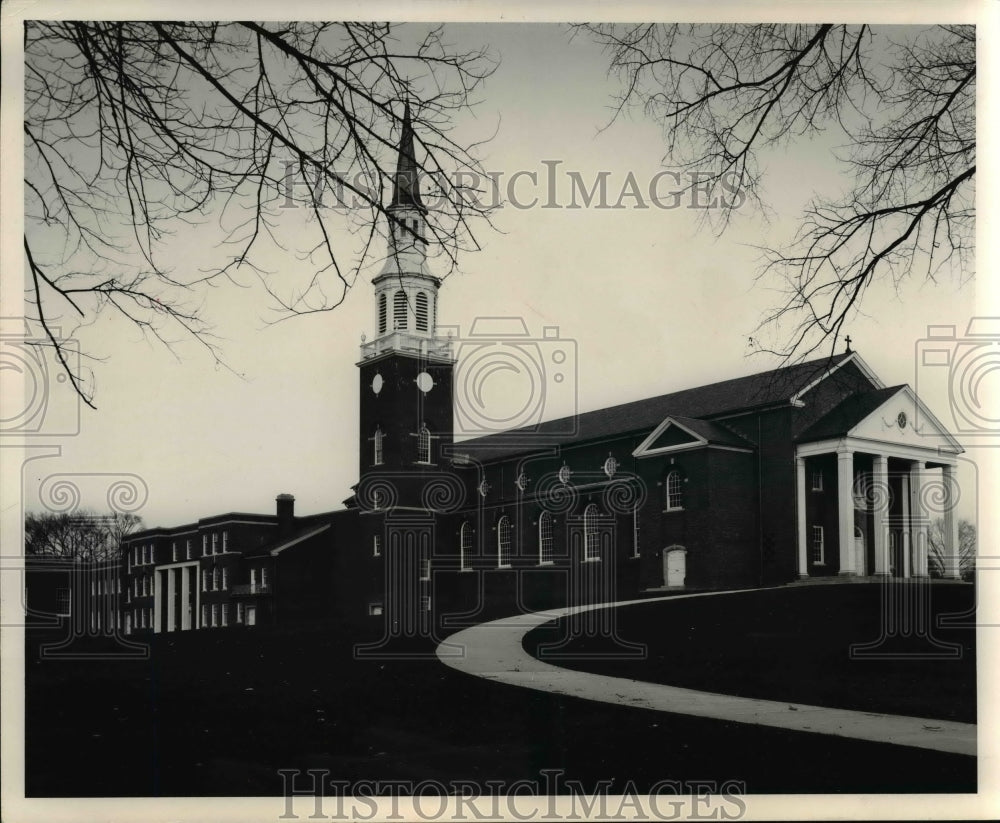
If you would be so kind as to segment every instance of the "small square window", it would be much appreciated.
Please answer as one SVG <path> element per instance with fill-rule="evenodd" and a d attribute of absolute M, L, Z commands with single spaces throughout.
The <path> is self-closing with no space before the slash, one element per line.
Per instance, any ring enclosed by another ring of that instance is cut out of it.
<path fill-rule="evenodd" d="M 820 470 L 816 470 L 812 472 L 812 478 L 811 491 L 816 492 L 822 492 L 824 487 L 823 484 L 823 472 Z"/>
<path fill-rule="evenodd" d="M 368 612 L 369 616 L 381 616 L 383 613 L 383 607 L 382 603 L 375 602 L 377 603 L 370 603 L 368 607 Z"/>

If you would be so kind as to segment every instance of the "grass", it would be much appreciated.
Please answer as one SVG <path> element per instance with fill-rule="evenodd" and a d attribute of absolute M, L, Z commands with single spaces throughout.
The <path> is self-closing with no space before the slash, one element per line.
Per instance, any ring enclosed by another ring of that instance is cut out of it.
<path fill-rule="evenodd" d="M 969 757 L 659 713 L 551 695 L 479 679 L 448 669 L 432 658 L 417 661 L 353 660 L 351 639 L 344 629 L 332 625 L 281 631 L 220 631 L 156 638 L 149 661 L 41 661 L 30 642 L 26 663 L 26 791 L 29 796 L 280 796 L 279 769 L 325 768 L 337 780 L 484 781 L 541 781 L 541 769 L 561 769 L 563 780 L 578 780 L 585 788 L 610 779 L 612 794 L 631 780 L 639 792 L 663 779 L 741 781 L 751 793 L 826 792 L 970 792 L 976 789 L 976 761 Z M 734 644 L 745 660 L 749 644 L 763 648 L 751 624 Z M 676 634 L 676 624 L 661 615 L 656 627 Z M 683 607 L 689 615 L 706 614 L 690 599 Z"/>
<path fill-rule="evenodd" d="M 972 585 L 936 584 L 922 590 L 928 598 L 926 619 L 918 619 L 913 598 L 919 590 L 911 585 L 868 584 L 791 588 L 641 604 L 615 610 L 615 635 L 588 637 L 580 618 L 569 618 L 531 632 L 524 641 L 528 652 L 549 661 L 543 647 L 560 643 L 560 656 L 550 662 L 576 669 L 727 694 L 841 708 L 976 723 L 975 631 L 971 626 L 934 628 L 934 616 L 967 611 L 975 605 Z M 879 640 L 886 597 L 901 605 L 908 596 L 912 626 L 930 627 L 930 633 L 889 631 L 872 654 L 851 656 L 851 646 Z M 618 641 L 645 644 L 647 652 L 642 660 L 621 657 Z"/>

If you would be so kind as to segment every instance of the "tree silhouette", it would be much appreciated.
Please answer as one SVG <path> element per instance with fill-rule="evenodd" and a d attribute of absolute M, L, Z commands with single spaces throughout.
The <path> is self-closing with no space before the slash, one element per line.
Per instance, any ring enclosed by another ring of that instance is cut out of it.
<path fill-rule="evenodd" d="M 444 40 L 443 29 L 361 23 L 233 23 L 32 20 L 25 23 L 25 237 L 27 316 L 44 330 L 40 345 L 49 346 L 77 392 L 93 406 L 92 370 L 78 365 L 57 329 L 68 323 L 87 324 L 108 309 L 170 348 L 183 339 L 197 340 L 217 363 L 224 360 L 201 301 L 206 288 L 236 281 L 244 271 L 263 285 L 279 318 L 335 308 L 382 244 L 373 242 L 386 228 L 388 197 L 405 101 L 411 102 L 418 165 L 430 187 L 429 242 L 451 269 L 462 250 L 476 247 L 472 224 L 489 213 L 463 180 L 476 179 L 475 146 L 463 146 L 449 137 L 454 117 L 474 104 L 474 94 L 496 65 L 484 51 L 457 51 Z M 169 242 L 193 223 L 217 220 L 227 251 L 216 266 L 188 258 Z M 266 270 L 260 259 L 269 249 L 283 251 L 305 272 L 304 280 Z M 309 221 L 283 233 L 282 220 L 294 206 L 309 211 Z"/>
<path fill-rule="evenodd" d="M 604 45 L 612 73 L 623 82 L 613 117 L 635 107 L 663 126 L 669 161 L 702 172 L 695 184 L 722 193 L 723 184 L 738 187 L 750 201 L 763 206 L 761 153 L 831 128 L 839 131 L 847 146 L 838 156 L 852 185 L 842 196 L 814 199 L 801 218 L 799 233 L 783 248 L 766 248 L 762 275 L 777 274 L 787 289 L 777 306 L 765 316 L 758 331 L 777 341 L 759 347 L 787 358 L 809 354 L 827 342 L 832 348 L 874 279 L 891 278 L 895 285 L 918 270 L 931 279 L 948 263 L 971 277 L 974 231 L 976 29 L 971 26 L 908 27 L 876 32 L 866 25 L 681 25 L 585 24 L 574 29 Z M 719 230 L 726 228 L 731 214 L 722 212 Z"/>

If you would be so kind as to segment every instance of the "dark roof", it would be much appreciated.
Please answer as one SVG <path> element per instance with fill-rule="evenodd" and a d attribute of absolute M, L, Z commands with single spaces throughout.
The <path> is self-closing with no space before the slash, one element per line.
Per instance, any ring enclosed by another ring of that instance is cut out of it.
<path fill-rule="evenodd" d="M 533 441 L 541 445 L 555 440 L 563 445 L 653 429 L 668 416 L 682 416 L 686 419 L 713 417 L 788 403 L 793 396 L 851 355 L 843 353 L 832 356 L 632 402 L 542 423 L 537 426 L 518 429 L 456 443 L 454 452 L 467 454 L 481 460 L 498 459 L 531 451 Z M 722 427 L 713 427 L 713 436 L 721 437 Z"/>
<path fill-rule="evenodd" d="M 824 416 L 810 426 L 797 438 L 799 442 L 807 442 L 841 436 L 845 434 L 894 395 L 904 388 L 904 384 L 852 395 L 845 399 Z"/>
<path fill-rule="evenodd" d="M 394 179 L 394 191 L 390 207 L 413 207 L 423 210 L 424 206 L 421 201 L 419 187 L 419 167 L 415 159 L 414 142 L 414 135 L 410 115 L 409 103 L 407 102 L 404 109 L 397 164 Z"/>

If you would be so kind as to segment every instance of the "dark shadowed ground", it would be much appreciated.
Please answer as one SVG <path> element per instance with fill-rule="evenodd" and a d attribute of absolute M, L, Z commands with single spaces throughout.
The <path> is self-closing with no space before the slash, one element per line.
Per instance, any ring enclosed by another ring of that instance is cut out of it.
<path fill-rule="evenodd" d="M 661 780 L 743 781 L 749 793 L 828 792 L 970 792 L 976 789 L 976 760 L 969 757 L 659 713 L 550 695 L 486 681 L 451 670 L 430 656 L 423 660 L 354 660 L 346 631 L 333 625 L 281 631 L 223 630 L 156 638 L 149 661 L 41 661 L 34 638 L 29 638 L 26 666 L 26 791 L 29 796 L 280 795 L 284 786 L 277 769 L 327 768 L 335 780 L 542 781 L 541 769 L 562 769 L 562 780 L 579 780 L 584 788 L 610 779 L 612 795 L 631 779 L 639 792 Z M 965 644 L 966 657 L 956 662 L 852 662 L 837 651 L 842 642 L 875 638 L 867 619 L 861 636 L 836 618 L 868 601 L 856 585 L 823 589 L 793 589 L 644 605 L 622 610 L 621 633 L 649 641 L 652 655 L 646 664 L 632 664 L 631 675 L 746 694 L 776 689 L 762 696 L 806 702 L 840 701 L 847 693 L 880 710 L 969 720 L 974 714 L 974 664 L 969 630 L 940 631 L 941 638 Z M 952 586 L 934 602 L 940 611 L 972 606 L 972 587 Z M 842 683 L 830 684 L 831 670 Z M 276 800 L 275 816 L 285 808 Z"/>

